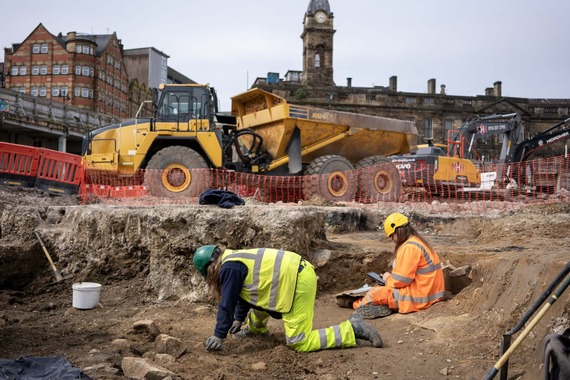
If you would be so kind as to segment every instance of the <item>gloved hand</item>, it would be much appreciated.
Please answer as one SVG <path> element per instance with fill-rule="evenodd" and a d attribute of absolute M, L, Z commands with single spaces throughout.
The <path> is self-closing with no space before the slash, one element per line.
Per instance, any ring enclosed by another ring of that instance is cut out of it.
<path fill-rule="evenodd" d="M 215 336 L 210 336 L 205 342 L 205 346 L 208 351 L 218 351 L 222 349 L 223 341 L 224 340 Z"/>
<path fill-rule="evenodd" d="M 243 321 L 235 320 L 234 321 L 232 325 L 229 330 L 230 335 L 231 334 L 235 334 L 239 332 L 243 323 Z"/>

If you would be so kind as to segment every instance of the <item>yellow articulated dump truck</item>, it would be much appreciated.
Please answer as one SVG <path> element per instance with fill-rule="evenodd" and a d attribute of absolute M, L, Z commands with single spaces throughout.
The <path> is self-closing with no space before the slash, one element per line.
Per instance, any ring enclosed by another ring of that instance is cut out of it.
<path fill-rule="evenodd" d="M 232 97 L 232 116 L 220 114 L 217 109 L 217 98 L 214 89 L 206 85 L 161 85 L 153 101 L 153 117 L 128 120 L 91 131 L 85 138 L 83 156 L 85 169 L 111 171 L 121 176 L 136 176 L 144 169 L 142 181 L 151 195 L 166 195 L 170 197 L 197 196 L 210 186 L 212 177 L 219 179 L 221 173 L 248 173 L 258 176 L 306 176 L 299 182 L 305 200 L 316 194 L 332 201 L 349 201 L 354 199 L 357 191 L 374 200 L 398 200 L 400 193 L 400 178 L 397 169 L 384 157 L 416 150 L 417 130 L 413 122 L 287 104 L 285 99 L 257 88 Z M 204 180 L 204 173 L 209 173 L 210 180 Z M 359 175 L 365 168 L 367 175 Z M 222 169 L 213 172 L 207 169 Z"/>

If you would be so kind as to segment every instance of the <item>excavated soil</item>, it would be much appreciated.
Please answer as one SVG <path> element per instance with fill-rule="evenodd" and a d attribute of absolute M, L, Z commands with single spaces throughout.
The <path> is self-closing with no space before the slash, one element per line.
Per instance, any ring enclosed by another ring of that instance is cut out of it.
<path fill-rule="evenodd" d="M 480 379 L 497 361 L 502 334 L 513 327 L 567 263 L 570 240 L 570 207 L 568 203 L 527 207 L 518 210 L 475 216 L 456 212 L 438 213 L 413 210 L 413 221 L 437 249 L 443 261 L 458 267 L 468 265 L 472 268 L 465 288 L 425 311 L 406 315 L 394 315 L 369 322 L 381 333 L 385 346 L 379 350 L 362 341 L 358 348 L 301 354 L 286 347 L 281 321 L 270 320 L 270 337 L 241 340 L 226 339 L 222 352 L 207 353 L 202 344 L 213 332 L 216 310 L 199 275 L 192 269 L 190 248 L 215 241 L 231 248 L 269 246 L 295 250 L 316 264 L 319 281 L 314 323 L 317 328 L 339 323 L 349 317 L 352 310 L 336 306 L 335 293 L 370 283 L 366 271 L 388 271 L 394 247 L 377 229 L 389 211 L 378 208 L 261 205 L 254 202 L 228 210 L 212 206 L 178 206 L 132 207 L 100 204 L 83 205 L 74 197 L 50 197 L 31 190 L 0 189 L 0 358 L 15 359 L 24 356 L 63 356 L 93 379 L 126 379 L 122 365 L 125 357 L 142 358 L 171 372 L 171 378 L 194 379 Z M 570 328 L 570 291 L 566 292 L 550 309 L 509 359 L 509 379 L 541 379 L 541 342 L 546 334 Z M 93 310 L 78 310 L 72 306 L 72 284 L 83 281 L 102 283 L 100 302 Z M 161 348 L 154 339 L 158 332 L 147 333 L 133 327 L 137 321 L 153 321 L 161 333 L 180 340 L 176 350 Z M 58 283 L 34 233 L 38 231 L 62 274 L 74 276 Z"/>

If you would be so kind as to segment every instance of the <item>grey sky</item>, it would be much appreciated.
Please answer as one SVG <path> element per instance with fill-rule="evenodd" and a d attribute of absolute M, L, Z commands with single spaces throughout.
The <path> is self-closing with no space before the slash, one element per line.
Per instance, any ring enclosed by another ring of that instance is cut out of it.
<path fill-rule="evenodd" d="M 389 76 L 397 75 L 399 91 L 426 92 L 429 78 L 437 79 L 437 89 L 445 83 L 449 95 L 480 95 L 497 80 L 503 81 L 503 96 L 538 98 L 570 98 L 570 21 L 570 0 L 483 0 L 473 1 L 451 0 L 354 0 L 329 0 L 335 19 L 334 78 L 337 85 L 346 85 L 346 77 L 351 77 L 353 86 L 368 87 L 375 85 L 387 86 Z M 241 2 L 227 0 L 99 1 L 94 2 L 61 0 L 21 0 L 4 7 L 0 33 L 0 46 L 5 47 L 24 40 L 40 22 L 53 34 L 73 31 L 100 34 L 116 32 L 125 48 L 154 47 L 170 56 L 168 65 L 198 82 L 209 83 L 217 89 L 223 110 L 229 110 L 231 97 L 246 90 L 257 77 L 278 71 L 282 77 L 288 70 L 302 70 L 302 20 L 310 0 L 269 1 L 265 0 L 248 0 Z"/>

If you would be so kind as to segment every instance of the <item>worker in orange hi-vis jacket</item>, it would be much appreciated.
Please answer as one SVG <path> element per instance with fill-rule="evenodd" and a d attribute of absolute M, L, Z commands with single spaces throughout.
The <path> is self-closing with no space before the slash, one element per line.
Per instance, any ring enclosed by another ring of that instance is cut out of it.
<path fill-rule="evenodd" d="M 436 252 L 431 246 L 416 230 L 410 223 L 407 217 L 399 213 L 393 213 L 387 217 L 384 223 L 384 229 L 387 237 L 392 239 L 395 243 L 395 259 L 392 265 L 392 273 L 387 272 L 382 275 L 385 285 L 372 287 L 364 296 L 353 303 L 353 308 L 364 318 L 368 319 L 382 317 L 389 315 L 393 312 L 408 313 L 422 310 L 441 300 L 444 296 L 445 286 L 441 262 Z"/>

